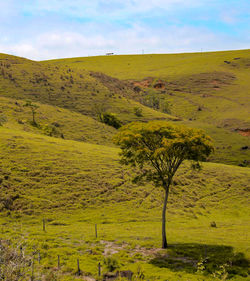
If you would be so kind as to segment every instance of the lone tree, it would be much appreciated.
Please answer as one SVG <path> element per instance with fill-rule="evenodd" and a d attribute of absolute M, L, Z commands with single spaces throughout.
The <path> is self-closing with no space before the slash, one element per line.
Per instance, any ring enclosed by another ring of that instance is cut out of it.
<path fill-rule="evenodd" d="M 139 169 L 137 175 L 134 179 L 134 182 L 151 181 L 157 187 L 162 187 L 164 190 L 164 201 L 162 213 L 162 248 L 167 248 L 166 229 L 166 210 L 170 186 L 177 170 L 185 160 L 191 160 L 191 168 L 200 168 L 200 161 L 205 161 L 213 150 L 212 143 L 210 137 L 206 136 L 202 130 L 195 129 L 182 126 L 171 125 L 164 121 L 152 121 L 147 123 L 135 122 L 131 123 L 120 128 L 119 132 L 114 138 L 114 142 L 122 148 L 121 155 L 122 156 L 121 163 L 126 165 L 130 165 Z"/>
<path fill-rule="evenodd" d="M 31 102 L 33 101 L 28 100 L 24 105 L 24 107 L 29 107 L 31 109 L 32 115 L 32 125 L 36 126 L 37 124 L 36 120 L 35 119 L 35 115 L 37 112 L 37 108 L 38 110 L 39 106 L 33 103 Z"/>

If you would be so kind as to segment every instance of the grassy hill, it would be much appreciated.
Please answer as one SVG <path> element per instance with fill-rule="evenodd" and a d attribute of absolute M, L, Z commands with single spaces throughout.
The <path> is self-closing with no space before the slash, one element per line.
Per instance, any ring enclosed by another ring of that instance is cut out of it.
<path fill-rule="evenodd" d="M 126 122 L 136 120 L 140 120 L 145 121 L 155 119 L 177 119 L 167 114 L 160 113 L 137 102 L 127 97 L 134 96 L 134 91 L 129 88 L 126 83 L 119 82 L 115 83 L 111 78 L 102 83 L 89 72 L 84 70 L 76 71 L 67 65 L 63 66 L 46 65 L 29 60 L 3 54 L 0 54 L 0 96 L 26 100 L 28 99 L 42 103 L 65 108 L 92 117 L 96 117 L 96 109 L 102 105 L 105 111 L 110 111 L 117 114 L 119 118 L 122 122 Z M 143 113 L 143 117 L 139 117 L 134 114 L 134 109 L 139 107 Z"/>
<path fill-rule="evenodd" d="M 61 255 L 62 263 L 62 271 L 56 273 L 63 280 L 75 280 L 72 276 L 76 269 L 76 258 L 80 258 L 84 273 L 97 276 L 97 264 L 100 260 L 104 271 L 103 257 L 110 251 L 119 262 L 122 269 L 130 269 L 136 272 L 139 263 L 147 279 L 176 280 L 175 266 L 179 266 L 178 275 L 179 280 L 198 280 L 202 277 L 206 280 L 214 280 L 212 274 L 222 265 L 233 259 L 232 276 L 237 280 L 243 280 L 246 275 L 246 258 L 249 254 L 249 250 L 246 246 L 249 227 L 248 215 L 249 209 L 248 199 L 250 170 L 246 168 L 209 163 L 205 164 L 201 172 L 192 172 L 187 162 L 181 169 L 176 177 L 172 188 L 168 210 L 168 230 L 170 250 L 160 251 L 160 220 L 162 200 L 161 190 L 153 189 L 151 185 L 139 186 L 133 185 L 130 180 L 133 172 L 120 166 L 117 148 L 60 139 L 12 129 L 0 128 L 1 170 L 1 236 L 6 238 L 12 237 L 16 243 L 24 242 L 28 251 L 40 251 L 43 266 L 50 268 L 55 267 L 57 255 Z M 204 254 L 211 256 L 206 277 L 196 273 L 197 265 Z M 42 218 L 46 218 L 46 232 L 42 231 Z M 94 224 L 98 224 L 98 239 L 94 234 Z M 216 221 L 217 228 L 210 228 L 211 221 Z"/>
<path fill-rule="evenodd" d="M 161 54 L 143 55 L 105 56 L 55 60 L 43 63 L 52 63 L 57 66 L 66 64 L 78 70 L 84 69 L 102 72 L 108 75 L 124 80 L 132 81 L 135 85 L 140 86 L 143 95 L 149 95 L 153 93 L 160 94 L 161 98 L 165 98 L 171 105 L 171 111 L 174 115 L 186 118 L 190 118 L 222 127 L 226 127 L 232 129 L 250 129 L 249 99 L 250 85 L 248 80 L 250 65 L 250 50 L 243 50 L 241 51 L 232 51 L 201 53 L 171 54 L 167 55 Z"/>
<path fill-rule="evenodd" d="M 62 108 L 40 103 L 35 103 L 38 107 L 35 117 L 37 123 L 37 127 L 32 124 L 32 114 L 31 109 L 23 105 L 26 104 L 25 100 L 18 100 L 4 97 L 0 97 L 0 119 L 2 116 L 2 122 L 4 127 L 14 130 L 21 130 L 38 134 L 79 141 L 85 141 L 91 143 L 112 145 L 112 136 L 116 130 L 112 127 L 98 121 L 88 116 Z"/>
<path fill-rule="evenodd" d="M 45 209 L 70 207 L 74 208 L 97 205 L 103 203 L 138 200 L 149 191 L 131 184 L 130 179 L 132 171 L 122 168 L 119 163 L 118 148 L 59 139 L 16 130 L 1 128 L 1 151 L 2 183 L 6 184 L 5 188 L 18 191 L 21 199 L 16 201 L 17 207 L 13 204 L 13 209 L 30 209 L 37 212 Z M 218 189 L 216 193 L 224 192 L 222 196 L 226 196 L 226 191 L 234 199 L 243 211 L 247 206 L 247 198 L 244 198 L 244 190 L 247 191 L 249 175 L 249 169 L 237 167 L 207 163 L 201 174 L 191 171 L 187 172 L 188 166 L 181 173 L 176 182 L 176 192 L 185 198 L 185 204 L 190 204 L 200 200 L 196 198 L 209 197 L 209 193 L 213 193 L 214 185 Z M 221 208 L 231 208 L 225 200 Z M 160 203 L 153 197 L 153 205 Z M 18 205 L 19 201 L 24 202 L 23 206 Z M 179 208 L 181 203 L 176 199 Z M 8 181 L 3 180 L 7 175 Z M 189 176 L 194 180 L 188 181 Z M 191 183 L 191 190 L 187 189 Z M 53 201 L 53 193 L 56 195 Z M 205 192 L 206 196 L 200 192 Z M 219 171 L 215 170 L 220 167 Z"/>
<path fill-rule="evenodd" d="M 0 239 L 7 239 L 19 251 L 20 244 L 35 263 L 35 280 L 71 281 L 76 280 L 98 280 L 98 263 L 101 262 L 102 272 L 109 271 L 104 259 L 111 257 L 119 270 L 132 270 L 135 275 L 144 274 L 144 280 L 191 280 L 222 280 L 226 278 L 237 281 L 248 280 L 249 272 L 249 186 L 250 170 L 246 166 L 250 165 L 248 97 L 250 85 L 248 80 L 250 53 L 246 50 L 241 51 L 194 54 L 127 56 L 93 57 L 37 62 L 0 53 Z M 99 121 L 97 113 L 100 108 L 104 112 L 114 113 L 122 123 L 160 119 L 205 130 L 214 140 L 215 152 L 200 172 L 191 170 L 188 162 L 178 171 L 171 190 L 167 214 L 167 233 L 170 246 L 168 250 L 160 250 L 162 191 L 149 184 L 139 186 L 132 184 L 131 177 L 137 171 L 122 167 L 119 161 L 119 149 L 112 144 L 112 137 L 118 130 Z M 36 124 L 32 124 L 32 113 L 29 107 L 24 106 L 29 99 L 37 105 Z M 81 276 L 76 276 L 77 258 L 80 262 Z M 58 254 L 62 264 L 57 268 Z M 43 219 L 47 228 L 43 232 Z M 99 234 L 95 237 L 95 224 Z M 41 257 L 38 263 L 38 251 Z M 30 266 L 27 274 L 31 274 Z"/>
<path fill-rule="evenodd" d="M 0 58 L 0 97 L 13 99 L 8 101 L 9 105 L 13 100 L 13 106 L 9 113 L 5 111 L 10 107 L 5 105 L 2 98 L 2 115 L 10 116 L 13 108 L 18 118 L 12 119 L 12 123 L 22 119 L 27 120 L 27 113 L 15 104 L 15 99 L 21 100 L 23 105 L 28 98 L 39 103 L 41 114 L 36 115 L 43 128 L 35 132 L 44 133 L 56 129 L 57 135 L 63 134 L 66 139 L 83 140 L 93 143 L 104 144 L 111 143 L 111 135 L 114 130 L 96 122 L 92 118 L 97 119 L 97 111 L 100 107 L 105 111 L 114 113 L 124 123 L 137 120 L 142 121 L 157 119 L 165 119 L 171 122 L 176 120 L 189 126 L 203 128 L 215 141 L 216 152 L 211 160 L 216 162 L 248 166 L 250 165 L 250 150 L 241 148 L 248 146 L 249 138 L 240 134 L 228 126 L 212 124 L 213 119 L 219 120 L 218 114 L 222 114 L 220 110 L 209 111 L 193 100 L 187 101 L 186 98 L 176 99 L 177 94 L 161 89 L 156 89 L 150 84 L 144 89 L 138 81 L 122 81 L 102 73 L 85 70 L 80 62 L 74 63 L 68 60 L 45 62 L 41 63 L 2 54 Z M 166 94 L 171 114 L 164 113 L 158 108 L 151 108 L 145 101 L 153 97 L 165 102 Z M 232 113 L 238 118 L 241 114 L 246 116 L 247 106 L 236 115 L 234 111 L 236 107 L 231 103 Z M 60 124 L 65 119 L 63 115 L 68 116 L 67 125 L 55 128 L 53 124 Z M 206 92 L 206 84 L 198 80 L 195 85 Z M 86 58 L 100 60 L 99 64 L 106 63 L 106 57 Z M 114 56 L 109 59 L 116 65 L 115 60 L 122 61 L 123 57 Z M 137 56 L 146 62 L 149 56 Z M 34 131 L 26 122 L 25 128 Z M 151 83 L 160 83 L 155 78 Z M 139 58 L 133 56 L 135 63 Z M 180 114 L 181 118 L 173 117 Z M 174 93 L 180 93 L 175 88 Z M 206 108 L 209 105 L 206 98 Z M 60 109 L 65 114 L 59 114 Z M 162 54 L 162 58 L 169 57 Z M 189 54 L 191 58 L 196 55 Z M 213 56 L 219 56 L 216 52 Z M 123 70 L 123 64 L 119 65 Z M 243 121 L 247 124 L 247 118 Z M 56 109 L 52 106 L 61 107 Z M 243 129 L 248 128 L 245 124 Z M 189 79 L 185 80 L 190 83 Z M 185 83 L 181 80 L 185 87 Z"/>

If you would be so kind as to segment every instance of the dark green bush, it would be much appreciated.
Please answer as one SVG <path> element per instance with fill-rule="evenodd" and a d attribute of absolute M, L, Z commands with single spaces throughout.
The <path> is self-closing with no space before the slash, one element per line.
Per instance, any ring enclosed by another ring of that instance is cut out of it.
<path fill-rule="evenodd" d="M 112 113 L 104 112 L 106 113 L 102 113 L 100 117 L 100 121 L 104 123 L 117 129 L 119 129 L 120 128 L 122 124 L 120 120 Z"/>

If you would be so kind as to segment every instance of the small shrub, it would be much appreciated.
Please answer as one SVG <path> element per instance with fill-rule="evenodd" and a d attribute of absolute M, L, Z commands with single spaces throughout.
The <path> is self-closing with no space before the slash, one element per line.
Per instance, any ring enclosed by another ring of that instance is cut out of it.
<path fill-rule="evenodd" d="M 58 130 L 56 126 L 51 124 L 48 124 L 44 126 L 43 125 L 42 129 L 45 135 L 50 136 L 60 136 L 58 135 L 62 136 L 61 135 Z"/>
<path fill-rule="evenodd" d="M 134 114 L 138 117 L 142 117 L 143 116 L 142 113 L 142 109 L 138 107 L 134 107 Z"/>
<path fill-rule="evenodd" d="M 37 112 L 37 109 L 40 107 L 36 104 L 32 103 L 32 101 L 28 100 L 27 100 L 25 104 L 22 106 L 30 108 L 32 115 L 32 122 L 31 122 L 34 126 L 38 124 L 37 123 L 35 119 L 35 116 Z"/>
<path fill-rule="evenodd" d="M 108 271 L 112 272 L 117 269 L 119 268 L 119 264 L 116 258 L 112 257 L 108 257 L 104 259 L 104 263 L 106 266 L 108 270 Z"/>
<path fill-rule="evenodd" d="M 204 273 L 204 272 L 206 268 L 205 263 L 206 263 L 206 259 L 202 258 L 201 258 L 197 264 L 197 272 L 200 273 Z"/>
<path fill-rule="evenodd" d="M 137 270 L 136 277 L 135 275 L 136 280 L 144 280 L 145 279 L 145 275 L 140 265 L 138 265 Z"/>
<path fill-rule="evenodd" d="M 165 100 L 161 102 L 160 107 L 162 111 L 163 112 L 169 114 L 171 114 L 171 106 L 168 101 Z"/>
<path fill-rule="evenodd" d="M 4 126 L 2 125 L 7 122 L 7 117 L 5 115 L 1 114 L 0 117 L 0 126 Z"/>
<path fill-rule="evenodd" d="M 213 277 L 216 278 L 220 279 L 221 280 L 226 280 L 228 276 L 228 274 L 227 270 L 228 266 L 227 264 L 222 264 L 224 265 L 220 265 L 219 268 L 220 269 L 218 269 L 213 273 Z"/>
<path fill-rule="evenodd" d="M 216 228 L 217 226 L 215 221 L 214 221 L 210 223 L 210 226 Z"/>

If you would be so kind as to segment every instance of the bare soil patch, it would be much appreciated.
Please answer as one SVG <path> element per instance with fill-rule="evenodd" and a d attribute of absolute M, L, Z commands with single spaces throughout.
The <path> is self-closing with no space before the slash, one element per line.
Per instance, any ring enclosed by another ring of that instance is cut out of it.
<path fill-rule="evenodd" d="M 207 92 L 207 90 L 213 90 L 217 91 L 221 88 L 231 84 L 236 78 L 234 74 L 227 72 L 212 72 L 208 73 L 203 73 L 190 75 L 181 77 L 176 80 L 164 79 L 158 79 L 151 77 L 146 78 L 140 81 L 130 81 L 131 84 L 135 91 L 139 92 L 148 88 L 153 88 L 157 90 L 167 90 L 179 92 L 196 93 L 200 93 Z"/>
<path fill-rule="evenodd" d="M 156 254 L 163 249 L 159 248 L 155 248 L 149 249 L 142 247 L 141 247 L 138 245 L 134 246 L 136 247 L 130 250 L 130 247 L 131 246 L 127 243 L 117 244 L 114 242 L 106 241 L 102 240 L 99 242 L 103 245 L 105 245 L 104 252 L 103 251 L 104 256 L 112 255 L 117 253 L 122 250 L 129 250 L 131 255 L 138 253 L 139 253 L 146 257 L 147 256 L 151 256 Z"/>
<path fill-rule="evenodd" d="M 240 135 L 250 137 L 250 129 L 236 129 L 236 130 Z"/>

